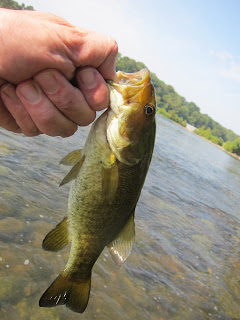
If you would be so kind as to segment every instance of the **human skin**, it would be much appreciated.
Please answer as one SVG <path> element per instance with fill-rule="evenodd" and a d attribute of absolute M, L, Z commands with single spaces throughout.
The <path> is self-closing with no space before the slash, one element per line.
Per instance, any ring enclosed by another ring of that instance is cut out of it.
<path fill-rule="evenodd" d="M 42 133 L 52 136 L 59 136 L 66 137 L 71 135 L 77 130 L 77 126 L 89 125 L 95 118 L 96 112 L 109 106 L 109 93 L 105 80 L 109 79 L 116 81 L 115 63 L 118 49 L 115 41 L 101 34 L 71 25 L 63 19 L 47 13 L 32 11 L 17 11 L 0 8 L 0 122 L 0 126 L 15 133 L 23 133 L 27 136 L 35 136 Z M 77 87 L 73 86 L 70 81 L 75 76 Z"/>

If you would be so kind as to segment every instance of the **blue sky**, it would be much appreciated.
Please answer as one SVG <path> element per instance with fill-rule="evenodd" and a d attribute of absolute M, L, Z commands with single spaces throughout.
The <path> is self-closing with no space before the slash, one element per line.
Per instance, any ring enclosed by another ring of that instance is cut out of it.
<path fill-rule="evenodd" d="M 142 1 L 138 0 L 74 0 L 63 1 L 59 0 L 27 0 L 23 3 L 33 5 L 36 10 L 47 11 L 63 17 L 73 24 L 98 31 L 109 35 L 115 38 L 119 45 L 119 50 L 122 54 L 143 62 L 163 81 L 174 86 L 175 90 L 189 101 L 195 102 L 200 108 L 202 113 L 206 113 L 224 126 L 240 134 L 240 18 L 240 0 L 204 0 L 200 1 L 194 0 L 148 0 Z"/>

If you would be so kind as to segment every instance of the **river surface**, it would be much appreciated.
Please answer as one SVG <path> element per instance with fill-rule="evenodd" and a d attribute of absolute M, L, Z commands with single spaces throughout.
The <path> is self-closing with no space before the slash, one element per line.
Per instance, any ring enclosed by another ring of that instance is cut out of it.
<path fill-rule="evenodd" d="M 209 319 L 240 320 L 240 162 L 208 142 L 165 119 L 157 115 L 157 131 L 156 144 L 151 165 L 136 211 L 136 242 L 130 256 L 121 268 L 116 268 L 106 248 L 93 268 L 91 296 L 86 311 L 81 315 L 72 312 L 63 306 L 55 308 L 39 308 L 38 299 L 64 267 L 68 257 L 69 246 L 59 253 L 50 253 L 42 250 L 41 243 L 46 234 L 66 215 L 69 186 L 57 187 L 69 168 L 58 165 L 59 160 L 69 152 L 82 147 L 90 128 L 82 128 L 72 137 L 65 139 L 43 136 L 27 138 L 0 129 L 0 320 L 70 320 L 74 319 L 91 320 L 95 319 L 106 320 L 202 320 Z"/>

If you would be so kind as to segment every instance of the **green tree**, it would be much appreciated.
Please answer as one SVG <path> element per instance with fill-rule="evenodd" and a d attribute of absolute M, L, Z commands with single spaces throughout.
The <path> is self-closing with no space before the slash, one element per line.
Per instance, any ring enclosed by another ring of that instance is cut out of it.
<path fill-rule="evenodd" d="M 31 6 L 25 6 L 25 5 L 23 2 L 21 5 L 17 2 L 12 0 L 0 0 L 0 7 L 5 8 L 19 10 L 33 10 L 35 9 Z"/>

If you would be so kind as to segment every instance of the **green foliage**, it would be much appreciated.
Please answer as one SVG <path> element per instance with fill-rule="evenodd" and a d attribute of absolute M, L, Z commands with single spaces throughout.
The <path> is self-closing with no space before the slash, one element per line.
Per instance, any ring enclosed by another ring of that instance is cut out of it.
<path fill-rule="evenodd" d="M 228 151 L 240 155 L 240 139 L 232 130 L 226 129 L 206 114 L 202 114 L 199 107 L 194 102 L 188 102 L 176 92 L 172 86 L 166 84 L 162 81 L 158 79 L 156 75 L 152 72 L 152 82 L 156 90 L 157 112 L 170 119 L 186 127 L 187 123 L 188 123 L 198 128 L 195 132 L 214 143 L 224 147 Z M 145 67 L 147 67 L 143 64 L 127 57 L 123 57 L 119 53 L 116 65 L 117 71 L 120 70 L 127 72 L 136 72 Z"/>
<path fill-rule="evenodd" d="M 209 140 L 214 143 L 220 145 L 221 147 L 223 143 L 223 139 L 220 137 L 220 138 L 214 135 L 213 134 L 212 130 L 209 128 L 205 129 L 205 127 L 203 126 L 200 128 L 195 130 L 194 132 L 208 140 Z"/>
<path fill-rule="evenodd" d="M 18 3 L 18 2 L 11 0 L 0 0 L 0 7 L 5 8 L 19 10 L 33 10 L 35 9 L 31 6 L 25 6 L 25 5 L 23 2 L 20 6 Z"/>
<path fill-rule="evenodd" d="M 239 137 L 232 131 L 223 127 L 206 114 L 202 114 L 199 107 L 195 103 L 191 102 L 187 102 L 184 97 L 180 96 L 174 89 L 172 86 L 166 84 L 162 81 L 158 79 L 156 75 L 152 72 L 152 82 L 155 88 L 156 92 L 156 97 L 158 109 L 158 112 L 179 123 L 183 125 L 186 123 L 188 123 L 198 128 L 204 127 L 210 129 L 211 131 L 212 140 L 217 141 L 214 137 L 218 138 L 218 145 L 228 140 L 233 141 Z M 121 70 L 127 72 L 134 72 L 138 71 L 142 68 L 146 67 L 143 63 L 137 62 L 133 59 L 127 57 L 123 57 L 119 53 L 117 60 L 116 66 L 117 70 Z M 171 113 L 172 110 L 175 113 Z"/>
<path fill-rule="evenodd" d="M 131 59 L 128 57 L 122 57 L 120 53 L 118 53 L 118 56 L 116 65 L 116 69 L 117 71 L 119 70 L 130 73 L 136 72 L 146 67 L 142 62 L 138 62 L 133 59 Z"/>
<path fill-rule="evenodd" d="M 234 142 L 228 141 L 224 144 L 225 151 L 226 150 L 230 152 L 234 153 L 240 156 L 240 140 L 239 138 L 233 141 Z"/>
<path fill-rule="evenodd" d="M 230 141 L 226 141 L 228 142 L 224 143 L 223 148 L 224 146 L 224 149 L 230 152 L 233 152 L 232 146 L 232 142 Z"/>

